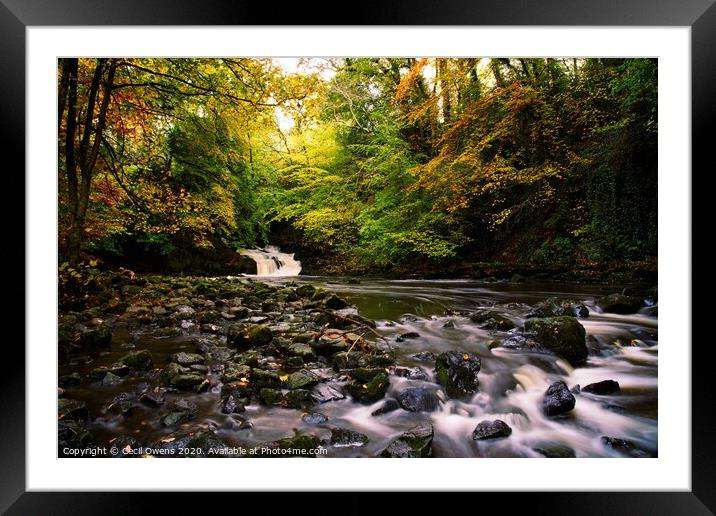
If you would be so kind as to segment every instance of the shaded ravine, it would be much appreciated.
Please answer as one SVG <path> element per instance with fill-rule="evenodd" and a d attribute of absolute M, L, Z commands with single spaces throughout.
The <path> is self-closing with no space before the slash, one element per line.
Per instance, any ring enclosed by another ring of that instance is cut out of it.
<path fill-rule="evenodd" d="M 312 433 L 328 441 L 333 427 L 352 429 L 369 437 L 362 446 L 327 446 L 327 457 L 375 456 L 395 438 L 421 421 L 430 421 L 434 428 L 433 457 L 541 457 L 546 456 L 623 457 L 626 452 L 604 444 L 603 435 L 631 441 L 642 456 L 657 456 L 657 402 L 658 322 L 655 307 L 646 307 L 631 315 L 604 314 L 595 303 L 596 298 L 621 289 L 610 287 L 541 283 L 489 283 L 470 280 L 430 281 L 306 277 L 290 278 L 261 278 L 273 285 L 313 285 L 337 293 L 356 308 L 340 311 L 347 316 L 356 313 L 376 321 L 376 331 L 385 338 L 395 353 L 399 374 L 391 374 L 386 398 L 367 404 L 355 403 L 350 396 L 314 406 L 311 410 L 268 406 L 252 401 L 240 415 L 224 415 L 218 410 L 221 390 L 219 361 L 205 361 L 212 387 L 205 393 L 181 393 L 196 405 L 196 418 L 183 427 L 208 429 L 229 446 L 248 447 L 300 433 Z M 587 332 L 588 360 L 577 368 L 565 360 L 539 350 L 509 349 L 501 345 L 513 333 L 483 328 L 469 318 L 469 313 L 489 307 L 520 328 L 535 305 L 548 298 L 569 299 L 583 303 L 589 310 L 589 317 L 578 319 Z M 100 442 L 109 443 L 117 437 L 131 435 L 141 442 L 151 442 L 167 436 L 177 429 L 160 426 L 154 409 L 137 404 L 131 417 L 106 413 L 107 398 L 136 389 L 143 381 L 152 384 L 154 379 L 141 376 L 125 378 L 119 385 L 102 387 L 94 383 L 66 387 L 65 396 L 85 402 L 90 413 L 98 415 L 89 425 Z M 131 349 L 150 349 L 157 368 L 167 367 L 167 357 L 178 352 L 196 353 L 196 337 L 217 338 L 197 324 L 188 323 L 180 335 L 157 337 L 155 328 L 115 329 L 111 349 L 86 366 L 61 364 L 60 375 L 77 372 L 84 376 L 99 365 L 112 365 Z M 480 357 L 479 392 L 460 400 L 448 398 L 435 379 L 435 359 L 425 357 L 427 351 L 435 355 L 453 349 Z M 606 395 L 577 393 L 575 410 L 557 418 L 544 416 L 540 403 L 547 386 L 561 379 L 571 388 L 605 380 L 617 380 L 621 391 Z M 411 387 L 423 387 L 436 394 L 439 404 L 434 411 L 409 412 L 401 409 L 379 415 L 371 415 L 389 399 Z M 509 438 L 474 441 L 471 435 L 479 421 L 501 419 L 513 429 Z M 327 364 L 312 370 L 340 392 L 345 380 Z M 312 410 L 327 416 L 327 421 L 312 425 L 301 417 Z M 297 317 L 286 313 L 271 326 L 290 325 Z"/>

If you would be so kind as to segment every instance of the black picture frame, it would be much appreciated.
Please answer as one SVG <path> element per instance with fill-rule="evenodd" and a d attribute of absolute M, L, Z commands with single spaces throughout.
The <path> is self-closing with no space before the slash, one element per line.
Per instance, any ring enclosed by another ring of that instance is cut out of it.
<path fill-rule="evenodd" d="M 695 170 L 707 173 L 708 153 L 714 142 L 713 120 L 716 101 L 716 5 L 713 0 L 458 0 L 437 3 L 426 0 L 402 0 L 376 5 L 367 3 L 348 6 L 351 15 L 340 13 L 336 3 L 296 3 L 267 11 L 267 5 L 261 2 L 212 0 L 121 0 L 0 0 L 0 115 L 2 119 L 0 143 L 6 155 L 20 159 L 14 170 L 24 170 L 24 158 L 25 118 L 25 29 L 29 26 L 144 25 L 342 25 L 347 21 L 357 25 L 418 25 L 683 26 L 691 27 L 692 113 L 692 181 L 699 178 Z M 515 508 L 521 504 L 551 514 L 712 514 L 716 507 L 716 465 L 714 443 L 713 400 L 709 356 L 713 343 L 699 344 L 694 337 L 692 351 L 692 491 L 684 492 L 509 493 L 480 493 L 479 506 L 495 502 Z M 0 373 L 0 433 L 0 510 L 12 514 L 126 514 L 147 509 L 161 495 L 162 512 L 174 511 L 171 506 L 182 507 L 182 514 L 197 497 L 183 493 L 157 494 L 25 492 L 25 354 L 21 346 L 14 344 L 13 367 Z M 298 506 L 312 503 L 307 493 L 296 493 L 282 500 L 272 500 L 272 512 L 282 510 L 281 505 Z M 23 173 L 4 174 L 5 187 L 14 192 L 25 192 Z M 344 507 L 358 507 L 360 494 L 344 494 L 339 503 Z M 221 507 L 232 494 L 212 494 L 212 506 Z M 260 502 L 255 494 L 240 494 L 243 507 Z M 24 285 L 12 292 L 18 307 L 24 298 Z M 20 250 L 18 268 L 24 271 L 28 257 Z M 680 345 L 690 344 L 687 333 Z M 15 247 L 23 250 L 21 236 Z M 699 315 L 694 302 L 692 314 Z M 416 494 L 411 494 L 409 501 L 414 502 Z"/>

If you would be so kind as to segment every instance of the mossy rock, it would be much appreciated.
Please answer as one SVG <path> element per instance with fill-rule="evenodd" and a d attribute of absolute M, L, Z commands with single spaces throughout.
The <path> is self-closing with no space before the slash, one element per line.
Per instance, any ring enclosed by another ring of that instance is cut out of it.
<path fill-rule="evenodd" d="M 273 331 L 266 325 L 238 323 L 229 327 L 227 331 L 227 346 L 243 351 L 248 350 L 252 348 L 269 344 L 273 338 Z"/>
<path fill-rule="evenodd" d="M 607 296 L 600 298 L 597 303 L 603 312 L 621 314 L 629 314 L 637 312 L 643 305 L 642 300 L 638 298 L 621 294 L 612 294 Z"/>
<path fill-rule="evenodd" d="M 124 364 L 133 369 L 140 370 L 147 370 L 153 367 L 152 353 L 147 350 L 137 350 L 139 351 L 130 352 L 119 360 L 120 363 Z"/>
<path fill-rule="evenodd" d="M 452 398 L 462 398 L 473 393 L 477 392 L 479 383 L 478 376 L 481 366 L 481 362 L 480 358 L 473 354 L 459 351 L 450 351 L 439 354 L 436 360 L 436 366 L 435 370 L 438 383 L 443 386 L 448 396 Z"/>
<path fill-rule="evenodd" d="M 178 389 L 184 390 L 188 390 L 195 389 L 203 383 L 206 378 L 205 376 L 196 374 L 189 373 L 187 374 L 182 374 L 172 377 L 170 381 L 170 385 Z"/>
<path fill-rule="evenodd" d="M 289 375 L 287 380 L 285 382 L 285 386 L 290 390 L 309 388 L 317 384 L 321 379 L 314 373 L 306 369 L 302 369 Z"/>
<path fill-rule="evenodd" d="M 308 284 L 304 284 L 306 285 L 302 285 L 295 289 L 296 294 L 301 297 L 310 299 L 315 294 L 316 290 L 315 286 Z"/>
<path fill-rule="evenodd" d="M 478 324 L 483 328 L 491 330 L 507 331 L 515 327 L 514 323 L 508 318 L 498 312 L 490 310 L 480 311 L 470 314 L 470 320 Z"/>
<path fill-rule="evenodd" d="M 430 457 L 432 453 L 431 447 L 434 434 L 432 424 L 425 422 L 417 425 L 411 428 L 389 444 L 379 455 L 380 457 L 393 458 L 421 458 Z"/>
<path fill-rule="evenodd" d="M 389 385 L 389 380 L 388 376 L 384 371 L 375 376 L 372 380 L 366 383 L 356 382 L 346 385 L 345 390 L 352 396 L 355 401 L 362 402 L 371 402 L 376 401 L 384 397 Z"/>
<path fill-rule="evenodd" d="M 586 361 L 588 354 L 586 343 L 586 333 L 584 328 L 574 317 L 568 316 L 561 317 L 537 318 L 525 320 L 525 331 L 532 334 L 538 343 L 558 356 L 565 359 L 573 365 L 579 365 Z"/>

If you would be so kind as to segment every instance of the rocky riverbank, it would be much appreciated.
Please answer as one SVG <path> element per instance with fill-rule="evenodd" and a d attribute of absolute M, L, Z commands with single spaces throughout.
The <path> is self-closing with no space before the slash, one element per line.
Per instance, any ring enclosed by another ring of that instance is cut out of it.
<path fill-rule="evenodd" d="M 199 411 L 219 414 L 234 421 L 236 433 L 253 427 L 246 407 L 256 405 L 273 410 L 299 410 L 302 430 L 265 442 L 247 444 L 248 456 L 274 456 L 281 451 L 316 456 L 321 448 L 359 447 L 367 444 L 370 437 L 342 423 L 338 426 L 321 410 L 325 404 L 341 400 L 372 407 L 368 417 L 377 418 L 398 410 L 417 415 L 408 427 L 376 450 L 374 457 L 430 457 L 435 430 L 428 415 L 440 409 L 446 399 L 467 400 L 479 392 L 483 358 L 460 348 L 436 354 L 426 350 L 413 356 L 426 367 L 412 367 L 399 361 L 393 347 L 421 335 L 406 333 L 394 340 L 385 338 L 372 320 L 367 319 L 338 294 L 289 280 L 271 285 L 245 277 L 223 278 L 145 276 L 126 272 L 103 272 L 81 303 L 65 306 L 60 314 L 58 334 L 59 376 L 58 426 L 60 455 L 73 455 L 72 450 L 94 445 L 117 447 L 119 456 L 135 456 L 134 449 L 150 449 L 154 455 L 230 456 L 223 452 L 235 445 L 197 417 Z M 581 320 L 590 316 L 587 307 L 575 301 L 546 299 L 532 306 L 524 324 L 518 326 L 498 312 L 481 310 L 463 314 L 478 327 L 505 336 L 494 344 L 505 349 L 557 355 L 574 366 L 583 364 L 589 352 Z M 618 378 L 580 387 L 557 382 L 545 387 L 540 407 L 546 416 L 559 418 L 573 410 L 580 396 L 597 396 L 619 392 Z M 599 300 L 601 310 L 614 313 L 632 313 L 656 302 L 656 291 L 616 293 Z M 513 429 L 503 420 L 479 421 L 472 434 L 473 440 L 509 439 Z M 604 436 L 602 442 L 628 456 L 644 456 L 651 452 L 619 436 Z M 394 392 L 388 389 L 398 378 L 418 381 Z M 107 425 L 135 430 L 108 435 L 103 430 Z M 93 403 L 82 400 L 91 391 Z"/>

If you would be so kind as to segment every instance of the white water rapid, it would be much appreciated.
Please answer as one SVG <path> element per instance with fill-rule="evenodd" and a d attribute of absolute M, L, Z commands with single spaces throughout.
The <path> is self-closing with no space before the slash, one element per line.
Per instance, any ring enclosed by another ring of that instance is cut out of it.
<path fill-rule="evenodd" d="M 268 246 L 264 248 L 240 250 L 240 254 L 249 257 L 255 261 L 257 265 L 257 272 L 256 276 L 283 277 L 300 275 L 301 265 L 300 261 L 294 259 L 294 254 L 282 253 L 277 246 Z"/>

